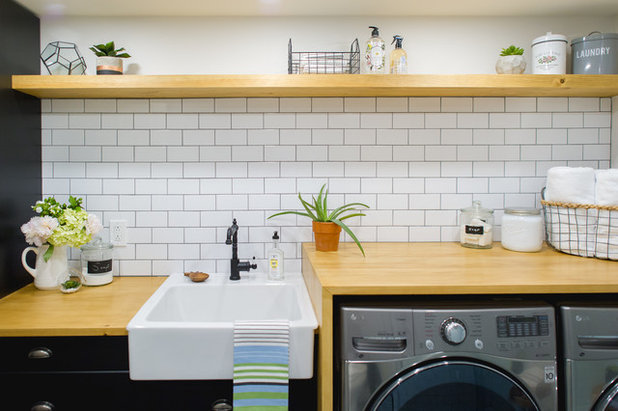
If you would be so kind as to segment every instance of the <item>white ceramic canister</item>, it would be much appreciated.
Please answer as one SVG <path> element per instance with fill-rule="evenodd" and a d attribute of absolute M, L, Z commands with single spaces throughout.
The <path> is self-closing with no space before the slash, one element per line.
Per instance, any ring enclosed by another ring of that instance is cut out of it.
<path fill-rule="evenodd" d="M 567 50 L 567 40 L 566 36 L 548 32 L 544 35 L 536 38 L 532 41 L 531 51 L 532 57 L 532 74 L 566 74 Z"/>
<path fill-rule="evenodd" d="M 502 219 L 501 238 L 502 246 L 509 250 L 523 252 L 535 252 L 541 250 L 544 239 L 544 232 L 543 219 L 539 209 L 532 208 L 506 208 Z"/>

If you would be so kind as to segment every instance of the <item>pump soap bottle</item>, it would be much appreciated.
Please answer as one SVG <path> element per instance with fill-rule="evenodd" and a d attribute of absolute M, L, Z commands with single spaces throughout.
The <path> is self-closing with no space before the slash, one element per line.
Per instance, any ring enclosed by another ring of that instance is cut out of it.
<path fill-rule="evenodd" d="M 399 35 L 395 35 L 391 44 L 395 43 L 395 49 L 391 52 L 390 59 L 390 74 L 407 74 L 407 55 L 406 51 L 402 48 L 402 44 L 403 38 Z"/>
<path fill-rule="evenodd" d="M 275 231 L 272 238 L 273 240 L 273 248 L 268 251 L 268 267 L 269 265 L 268 279 L 278 281 L 284 279 L 284 254 L 282 250 L 278 248 L 279 237 L 277 231 Z"/>
<path fill-rule="evenodd" d="M 385 74 L 385 42 L 379 35 L 379 28 L 374 26 L 369 26 L 372 30 L 371 38 L 367 40 L 364 59 L 364 71 L 368 74 Z"/>

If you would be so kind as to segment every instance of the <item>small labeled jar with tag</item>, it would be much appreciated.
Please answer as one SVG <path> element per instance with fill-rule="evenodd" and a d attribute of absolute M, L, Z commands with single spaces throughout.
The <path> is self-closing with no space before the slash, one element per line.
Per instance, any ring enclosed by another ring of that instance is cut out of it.
<path fill-rule="evenodd" d="M 493 236 L 493 216 L 494 210 L 483 208 L 480 201 L 473 201 L 472 206 L 460 210 L 460 242 L 462 246 L 470 248 L 487 249 L 492 248 Z"/>
<path fill-rule="evenodd" d="M 87 286 L 95 286 L 104 285 L 112 282 L 113 278 L 113 260 L 112 256 L 113 250 L 113 245 L 109 243 L 105 243 L 99 238 L 95 238 L 93 241 L 81 247 L 81 273 L 82 283 Z"/>

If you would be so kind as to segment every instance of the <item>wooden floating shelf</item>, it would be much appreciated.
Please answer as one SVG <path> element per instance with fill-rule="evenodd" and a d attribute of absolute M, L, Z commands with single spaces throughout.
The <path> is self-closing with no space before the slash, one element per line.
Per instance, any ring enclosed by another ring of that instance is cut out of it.
<path fill-rule="evenodd" d="M 609 97 L 618 95 L 618 75 L 492 75 L 474 74 L 452 75 L 426 75 L 422 74 L 400 75 L 297 75 L 276 74 L 272 75 L 143 75 L 101 76 L 13 75 L 12 80 L 12 89 L 41 98 L 187 98 L 220 97 L 319 97 L 338 96 L 342 97 L 407 96 L 552 96 Z"/>

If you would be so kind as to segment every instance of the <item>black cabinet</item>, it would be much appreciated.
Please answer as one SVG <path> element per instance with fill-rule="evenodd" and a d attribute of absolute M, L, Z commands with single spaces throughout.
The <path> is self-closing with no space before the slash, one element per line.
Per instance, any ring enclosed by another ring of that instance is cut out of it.
<path fill-rule="evenodd" d="M 227 380 L 175 381 L 134 381 L 129 379 L 128 364 L 128 345 L 126 336 L 107 336 L 101 337 L 0 337 L 0 385 L 4 394 L 0 397 L 0 410 L 22 411 L 109 410 L 119 411 L 123 410 L 176 411 L 210 410 L 213 403 L 221 399 L 232 400 L 232 382 Z M 314 378 L 307 380 L 290 380 L 290 410 L 313 411 L 317 409 L 315 372 Z"/>

